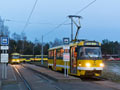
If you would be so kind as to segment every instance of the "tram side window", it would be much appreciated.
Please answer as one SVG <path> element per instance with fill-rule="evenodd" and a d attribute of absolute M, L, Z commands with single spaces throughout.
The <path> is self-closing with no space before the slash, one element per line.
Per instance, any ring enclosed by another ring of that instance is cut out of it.
<path fill-rule="evenodd" d="M 53 55 L 54 55 L 53 51 L 49 51 L 49 59 L 53 59 L 54 58 Z"/>
<path fill-rule="evenodd" d="M 19 55 L 13 55 L 12 58 L 14 59 L 18 59 L 19 57 Z"/>
<path fill-rule="evenodd" d="M 57 52 L 57 59 L 63 59 L 63 51 L 64 53 L 63 49 L 58 49 Z"/>
<path fill-rule="evenodd" d="M 61 49 L 61 56 L 63 60 L 63 55 L 64 51 L 65 50 Z"/>

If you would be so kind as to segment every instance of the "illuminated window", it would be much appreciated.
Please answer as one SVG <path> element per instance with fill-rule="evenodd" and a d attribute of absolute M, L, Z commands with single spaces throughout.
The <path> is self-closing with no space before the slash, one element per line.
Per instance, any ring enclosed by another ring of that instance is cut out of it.
<path fill-rule="evenodd" d="M 49 58 L 53 58 L 54 54 L 53 51 L 49 51 Z"/>

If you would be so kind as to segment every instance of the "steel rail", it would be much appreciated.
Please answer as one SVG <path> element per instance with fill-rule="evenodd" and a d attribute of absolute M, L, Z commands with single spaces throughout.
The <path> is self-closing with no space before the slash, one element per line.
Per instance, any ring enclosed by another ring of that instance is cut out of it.
<path fill-rule="evenodd" d="M 21 79 L 22 79 L 28 90 L 32 90 L 31 86 L 30 85 L 27 81 L 23 76 L 20 71 L 15 67 L 17 66 L 14 66 L 14 68 L 17 73 Z"/>
<path fill-rule="evenodd" d="M 57 86 L 52 84 L 54 82 L 50 79 L 49 79 L 45 76 L 44 76 L 37 71 L 34 70 L 26 67 L 22 65 L 21 66 L 23 67 L 33 72 L 34 72 L 35 75 L 44 80 L 48 83 L 55 88 L 59 90 L 64 90 L 62 89 L 61 88 Z"/>

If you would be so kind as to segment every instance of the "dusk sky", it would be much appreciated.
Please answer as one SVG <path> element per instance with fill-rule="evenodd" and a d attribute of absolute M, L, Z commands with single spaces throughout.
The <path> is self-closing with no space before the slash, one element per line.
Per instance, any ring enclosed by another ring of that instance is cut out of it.
<path fill-rule="evenodd" d="M 28 38 L 28 40 L 34 41 L 35 37 L 36 38 L 40 41 L 41 41 L 41 35 L 44 35 L 44 42 L 51 41 L 52 41 L 56 38 L 62 39 L 64 37 L 70 37 L 70 25 L 64 25 L 50 33 L 47 32 L 49 32 L 55 28 L 58 25 L 66 20 L 69 20 L 65 23 L 67 24 L 70 23 L 70 19 L 66 16 L 70 15 L 74 15 L 74 14 L 79 11 L 91 2 L 95 0 L 38 0 L 36 7 L 30 19 L 31 24 L 29 24 L 27 28 L 26 27 L 25 32 Z M 83 17 L 81 20 L 81 22 L 82 28 L 80 29 L 79 36 L 80 39 L 96 40 L 101 42 L 103 39 L 107 39 L 115 41 L 120 41 L 120 0 L 96 0 L 93 4 L 86 9 L 77 15 L 79 15 Z M 0 17 L 1 15 L 2 19 L 6 19 L 12 20 L 14 21 L 6 21 L 5 24 L 6 25 L 8 26 L 11 33 L 15 32 L 19 34 L 22 32 L 23 28 L 28 17 L 34 4 L 35 0 L 1 0 L 0 3 Z M 74 32 L 76 32 L 76 30 L 74 27 Z"/>

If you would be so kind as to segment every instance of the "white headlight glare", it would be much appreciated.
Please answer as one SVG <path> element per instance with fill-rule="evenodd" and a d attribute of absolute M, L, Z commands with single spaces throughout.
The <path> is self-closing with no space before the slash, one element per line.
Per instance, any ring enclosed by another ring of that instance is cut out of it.
<path fill-rule="evenodd" d="M 86 66 L 89 67 L 90 67 L 90 63 L 86 63 Z"/>
<path fill-rule="evenodd" d="M 100 67 L 104 67 L 104 64 L 102 63 L 101 62 Z"/>
<path fill-rule="evenodd" d="M 81 64 L 78 65 L 81 66 Z"/>

